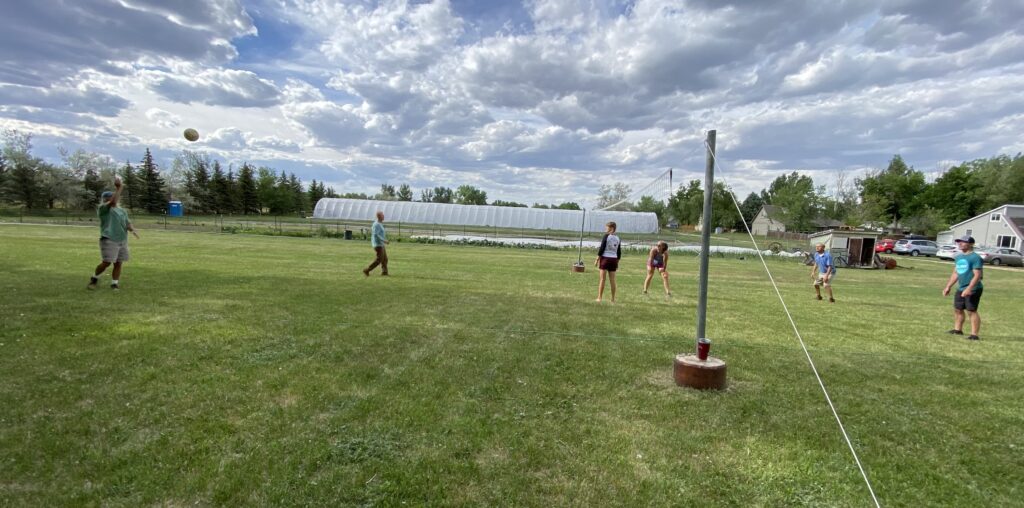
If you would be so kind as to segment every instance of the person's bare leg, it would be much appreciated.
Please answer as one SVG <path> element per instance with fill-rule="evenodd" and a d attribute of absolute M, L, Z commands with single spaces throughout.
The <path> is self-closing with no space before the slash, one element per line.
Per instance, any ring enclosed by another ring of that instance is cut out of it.
<path fill-rule="evenodd" d="M 969 319 L 971 326 L 971 335 L 978 336 L 980 331 L 981 321 L 980 314 L 976 311 L 967 311 L 967 315 Z"/>
<path fill-rule="evenodd" d="M 830 284 L 826 287 L 828 293 L 830 302 L 834 302 L 834 299 L 832 287 Z"/>
<path fill-rule="evenodd" d="M 819 300 L 823 299 L 822 298 L 820 290 L 820 285 L 816 283 L 815 282 L 814 287 L 818 301 Z"/>
<path fill-rule="evenodd" d="M 954 330 L 962 331 L 964 323 L 965 316 L 964 315 L 964 311 L 959 309 L 954 309 Z"/>
<path fill-rule="evenodd" d="M 669 276 L 667 271 L 662 271 L 661 274 L 666 295 L 671 296 L 669 281 Z"/>
<path fill-rule="evenodd" d="M 109 262 L 102 261 L 96 268 L 94 272 L 94 276 L 91 277 L 90 281 L 86 287 L 91 290 L 96 288 L 99 280 L 99 276 L 103 273 L 110 264 Z"/>
<path fill-rule="evenodd" d="M 616 281 L 615 276 L 616 272 L 608 272 L 609 279 L 611 292 L 611 302 L 614 303 L 616 298 Z"/>
<path fill-rule="evenodd" d="M 116 262 L 113 264 L 112 279 L 115 280 L 119 280 L 122 269 L 122 262 Z"/>
<path fill-rule="evenodd" d="M 648 292 L 649 286 L 653 277 L 654 269 L 649 266 L 647 270 L 647 275 L 643 287 L 643 293 L 645 294 Z"/>
<path fill-rule="evenodd" d="M 598 293 L 597 302 L 602 302 L 603 294 L 605 286 L 606 270 L 603 269 L 598 272 L 600 273 L 599 280 L 599 289 Z"/>

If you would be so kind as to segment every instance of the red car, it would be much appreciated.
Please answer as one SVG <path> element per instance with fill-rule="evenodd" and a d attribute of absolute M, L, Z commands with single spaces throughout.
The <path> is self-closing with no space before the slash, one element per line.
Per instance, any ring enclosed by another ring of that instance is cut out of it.
<path fill-rule="evenodd" d="M 895 245 L 895 240 L 891 239 L 882 239 L 876 244 L 875 249 L 875 253 L 883 253 L 891 254 Z"/>

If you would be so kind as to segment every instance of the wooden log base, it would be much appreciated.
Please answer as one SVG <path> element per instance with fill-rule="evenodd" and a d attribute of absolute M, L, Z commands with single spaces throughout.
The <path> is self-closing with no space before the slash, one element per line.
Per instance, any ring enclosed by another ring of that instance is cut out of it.
<path fill-rule="evenodd" d="M 582 273 L 585 272 L 585 265 L 580 265 L 574 264 L 572 267 L 572 272 L 578 273 Z"/>
<path fill-rule="evenodd" d="M 720 359 L 709 356 L 706 361 L 699 360 L 697 356 L 692 354 L 686 355 L 680 354 L 675 357 L 674 364 L 674 381 L 679 386 L 685 386 L 697 389 L 715 389 L 720 390 L 726 388 L 726 363 Z"/>

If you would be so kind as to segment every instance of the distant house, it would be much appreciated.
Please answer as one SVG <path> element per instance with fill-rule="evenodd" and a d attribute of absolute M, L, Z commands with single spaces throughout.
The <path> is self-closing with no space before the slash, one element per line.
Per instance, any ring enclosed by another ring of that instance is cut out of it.
<path fill-rule="evenodd" d="M 763 205 L 752 222 L 751 227 L 751 232 L 755 235 L 764 236 L 773 231 L 782 232 L 788 231 L 782 220 L 785 210 L 781 207 L 773 205 Z M 812 221 L 814 231 L 823 231 L 843 229 L 849 229 L 843 222 L 836 220 L 824 218 L 819 218 Z"/>
<path fill-rule="evenodd" d="M 786 227 L 781 218 L 783 211 L 781 207 L 770 205 L 763 205 L 752 222 L 751 227 L 752 234 L 760 236 L 765 236 L 771 231 L 786 232 Z"/>
<path fill-rule="evenodd" d="M 976 239 L 976 243 L 981 246 L 1010 248 L 1020 250 L 1024 245 L 1024 205 L 1014 205 L 1008 204 L 983 213 L 977 216 L 952 226 L 949 230 L 941 232 L 937 235 L 937 244 L 952 244 L 954 239 L 963 236 L 972 236 Z"/>

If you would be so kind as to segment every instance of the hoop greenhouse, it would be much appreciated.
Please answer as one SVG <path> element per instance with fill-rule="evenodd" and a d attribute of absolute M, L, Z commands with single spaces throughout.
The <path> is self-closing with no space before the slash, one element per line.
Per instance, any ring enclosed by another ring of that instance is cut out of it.
<path fill-rule="evenodd" d="M 580 231 L 584 211 L 574 210 L 466 205 L 401 201 L 385 201 L 331 198 L 324 198 L 317 202 L 314 212 L 315 219 L 330 219 L 368 221 L 374 220 L 376 211 L 382 211 L 388 221 L 421 224 L 459 225 L 545 230 Z M 604 232 L 606 222 L 615 221 L 620 233 L 657 233 L 659 228 L 657 216 L 653 213 L 606 211 L 586 211 L 584 229 L 589 232 Z"/>

